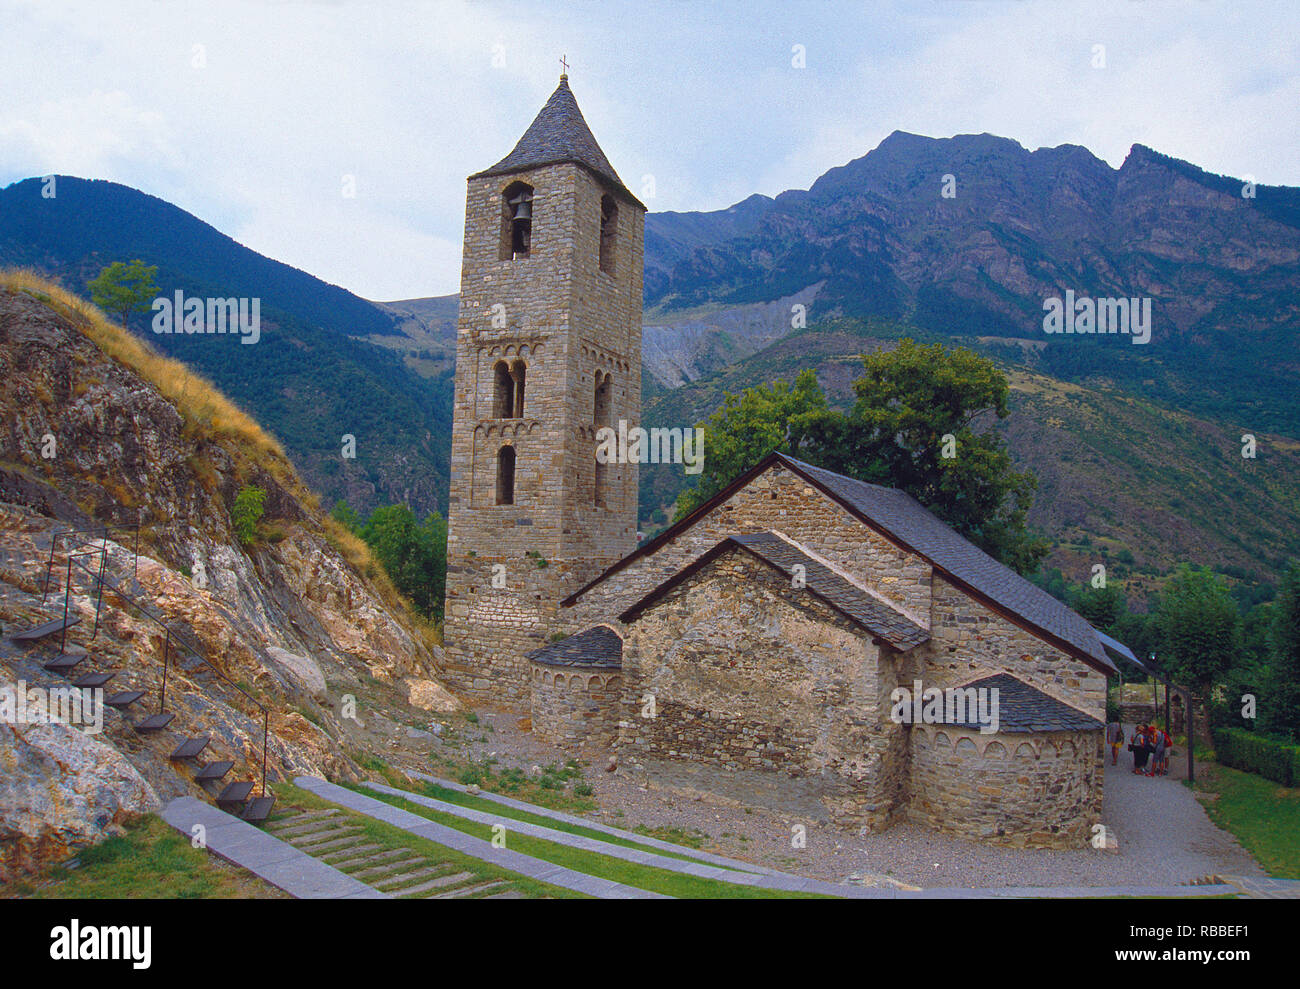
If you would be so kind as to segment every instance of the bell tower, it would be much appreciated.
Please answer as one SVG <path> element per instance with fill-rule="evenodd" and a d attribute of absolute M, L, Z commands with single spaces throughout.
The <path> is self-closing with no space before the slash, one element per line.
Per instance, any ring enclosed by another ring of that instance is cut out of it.
<path fill-rule="evenodd" d="M 622 183 L 597 144 L 562 74 L 557 88 L 508 157 L 468 179 L 454 394 L 445 631 L 448 679 L 464 695 L 513 707 L 528 703 L 526 652 L 541 647 L 558 628 L 558 602 L 636 547 L 638 466 L 596 462 L 597 429 L 639 426 L 644 207 Z"/>

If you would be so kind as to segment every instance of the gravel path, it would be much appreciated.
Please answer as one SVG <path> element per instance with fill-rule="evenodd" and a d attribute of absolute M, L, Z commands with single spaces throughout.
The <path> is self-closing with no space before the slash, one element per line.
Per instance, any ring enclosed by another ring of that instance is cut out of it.
<path fill-rule="evenodd" d="M 577 753 L 600 808 L 589 816 L 621 828 L 666 827 L 704 833 L 705 850 L 821 879 L 843 881 L 854 875 L 872 885 L 988 887 L 1019 886 L 1175 886 L 1212 873 L 1258 876 L 1264 873 L 1231 836 L 1214 826 L 1190 791 L 1176 777 L 1153 778 L 1134 776 L 1122 751 L 1119 766 L 1106 768 L 1103 820 L 1118 836 L 1120 852 L 1021 850 L 983 845 L 939 834 L 918 825 L 900 824 L 880 834 L 863 837 L 815 822 L 783 819 L 766 810 L 655 780 L 625 768 L 606 773 L 607 753 Z M 503 767 L 524 768 L 562 761 L 575 753 L 549 747 L 518 727 L 516 714 L 479 711 L 487 740 L 461 745 L 455 755 L 481 758 L 492 753 Z M 791 848 L 792 826 L 806 827 L 806 848 Z"/>

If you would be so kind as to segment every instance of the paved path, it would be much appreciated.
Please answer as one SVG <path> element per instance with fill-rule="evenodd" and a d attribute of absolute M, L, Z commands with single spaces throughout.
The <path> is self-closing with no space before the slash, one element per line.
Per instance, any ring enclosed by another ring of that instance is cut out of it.
<path fill-rule="evenodd" d="M 1103 821 L 1117 833 L 1120 854 L 1103 865 L 1109 874 L 1119 871 L 1167 882 L 1188 882 L 1211 874 L 1261 878 L 1266 874 L 1231 834 L 1218 828 L 1209 818 L 1204 808 L 1181 778 L 1185 776 L 1185 752 L 1180 749 L 1171 761 L 1172 774 L 1163 778 L 1132 774 L 1132 754 L 1122 747 L 1117 765 L 1112 767 L 1107 753 L 1104 793 Z M 1131 737 L 1134 726 L 1126 726 L 1126 738 Z"/>
<path fill-rule="evenodd" d="M 1243 894 L 1252 898 L 1285 899 L 1300 899 L 1300 880 L 1288 880 L 1268 878 L 1229 876 L 1217 876 L 1211 877 L 1219 882 L 1228 884 L 1236 888 Z"/>
<path fill-rule="evenodd" d="M 415 835 L 527 877 L 599 898 L 640 899 L 667 899 L 671 898 L 598 877 L 594 877 L 505 848 L 494 847 L 491 842 L 473 837 L 376 799 L 316 778 L 303 776 L 295 779 L 296 785 L 328 801 L 392 825 Z"/>
<path fill-rule="evenodd" d="M 784 875 L 780 870 L 749 862 L 734 859 L 608 825 L 579 816 L 547 808 L 503 795 L 480 790 L 473 795 L 478 798 L 543 817 L 633 841 L 638 844 L 709 863 L 729 870 L 768 875 Z M 469 786 L 414 771 L 404 770 L 409 776 L 454 791 L 469 794 Z"/>
<path fill-rule="evenodd" d="M 288 843 L 197 798 L 186 796 L 171 800 L 160 813 L 164 820 L 188 838 L 192 838 L 195 824 L 204 827 L 207 851 L 245 869 L 296 898 L 390 898 L 383 893 L 317 859 Z"/>
<path fill-rule="evenodd" d="M 1045 898 L 1078 898 L 1120 896 L 1160 897 L 1197 897 L 1235 894 L 1240 891 L 1229 885 L 1179 886 L 1085 886 L 970 888 L 952 887 L 906 890 L 889 887 L 864 887 L 832 883 L 766 869 L 761 875 L 705 866 L 563 832 L 442 801 L 377 783 L 365 782 L 366 787 L 478 823 L 496 824 L 557 843 L 672 871 L 747 886 L 790 892 L 811 892 L 836 897 L 856 899 Z M 505 797 L 502 802 L 550 818 L 588 826 L 593 824 L 576 817 Z M 601 830 L 629 838 L 629 833 L 602 826 Z M 422 776 L 443 786 L 445 781 Z M 675 851 L 681 846 L 668 846 Z"/>

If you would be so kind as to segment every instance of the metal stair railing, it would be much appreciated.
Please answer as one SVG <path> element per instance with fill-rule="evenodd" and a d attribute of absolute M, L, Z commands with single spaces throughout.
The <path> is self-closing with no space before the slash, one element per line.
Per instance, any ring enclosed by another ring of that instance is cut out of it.
<path fill-rule="evenodd" d="M 134 537 L 133 544 L 133 579 L 138 579 L 138 567 L 141 521 L 138 511 L 135 523 L 97 523 L 92 526 L 79 528 L 65 527 L 54 530 L 52 534 L 51 545 L 42 597 L 43 605 L 47 595 L 57 549 L 60 539 L 66 539 L 70 541 L 75 537 L 79 549 L 96 538 L 108 540 L 112 532 L 132 533 Z"/>
<path fill-rule="evenodd" d="M 218 668 L 193 642 L 169 626 L 167 622 L 134 596 L 122 588 L 104 573 L 104 561 L 107 555 L 107 547 L 90 551 L 69 554 L 67 564 L 68 582 L 65 591 L 64 611 L 66 620 L 71 589 L 72 560 L 77 559 L 77 567 L 97 582 L 96 631 L 104 587 L 159 626 L 165 632 L 163 676 L 160 693 L 159 714 L 164 710 L 171 644 L 174 640 L 205 664 L 222 680 L 246 698 L 262 713 L 263 725 L 260 795 L 266 796 L 267 757 L 269 741 L 269 708 Z M 102 553 L 98 573 L 85 567 L 80 561 L 81 556 L 90 556 Z"/>

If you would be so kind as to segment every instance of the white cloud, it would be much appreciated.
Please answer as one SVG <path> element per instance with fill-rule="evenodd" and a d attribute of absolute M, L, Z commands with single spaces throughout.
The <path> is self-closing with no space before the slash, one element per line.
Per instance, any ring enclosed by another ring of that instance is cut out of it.
<path fill-rule="evenodd" d="M 1026 145 L 1082 144 L 1116 167 L 1136 141 L 1218 172 L 1252 175 L 1262 182 L 1300 184 L 1300 166 L 1292 147 L 1300 116 L 1300 60 L 1294 4 L 1121 2 L 869 4 L 563 4 L 340 2 L 327 4 L 0 2 L 0 22 L 5 24 L 7 99 L 0 108 L 0 182 L 54 172 L 112 179 L 164 197 L 264 253 L 375 299 L 440 294 L 457 290 L 466 176 L 506 155 L 554 86 L 561 52 L 570 56 L 572 86 L 607 155 L 634 192 L 653 174 L 657 193 L 651 209 L 719 209 L 753 193 L 806 187 L 826 169 L 863 155 L 895 128 L 939 136 L 988 130 Z M 1093 44 L 1106 45 L 1106 69 L 1091 68 Z M 342 198 L 342 176 L 356 176 L 357 198 Z M 805 46 L 807 68 L 789 64 L 795 43 Z"/>

